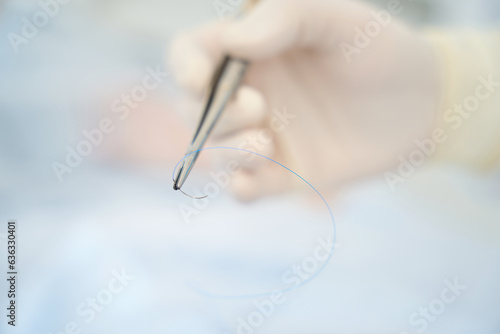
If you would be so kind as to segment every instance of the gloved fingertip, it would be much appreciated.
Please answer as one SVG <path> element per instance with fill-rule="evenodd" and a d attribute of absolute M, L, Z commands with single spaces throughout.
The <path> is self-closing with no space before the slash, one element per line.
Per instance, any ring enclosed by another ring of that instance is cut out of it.
<path fill-rule="evenodd" d="M 213 66 L 213 61 L 197 46 L 187 37 L 182 37 L 175 40 L 172 45 L 172 50 L 170 56 L 170 67 L 178 84 L 183 88 L 197 95 L 202 94 L 203 93 L 210 78 Z"/>
<path fill-rule="evenodd" d="M 243 85 L 238 89 L 236 97 L 236 101 L 238 108 L 247 111 L 252 114 L 253 117 L 259 119 L 264 115 L 265 106 L 265 102 L 264 97 L 262 93 L 256 89 L 252 87 L 247 85 Z"/>
<path fill-rule="evenodd" d="M 183 67 L 180 71 L 178 76 L 178 80 L 180 85 L 193 93 L 197 95 L 203 95 L 206 89 L 212 73 L 213 67 L 213 62 L 207 57 L 200 54 L 199 55 L 193 56 L 188 62 L 184 63 Z"/>
<path fill-rule="evenodd" d="M 248 173 L 243 172 L 233 177 L 231 181 L 229 190 L 234 197 L 241 201 L 245 202 L 249 202 L 255 200 L 258 196 L 258 189 L 255 178 Z"/>

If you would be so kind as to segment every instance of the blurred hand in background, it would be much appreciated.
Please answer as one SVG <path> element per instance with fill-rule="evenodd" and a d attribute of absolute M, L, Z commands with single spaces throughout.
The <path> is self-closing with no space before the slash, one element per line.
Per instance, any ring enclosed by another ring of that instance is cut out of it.
<path fill-rule="evenodd" d="M 213 71 L 223 55 L 227 54 L 249 60 L 251 64 L 244 80 L 215 129 L 208 146 L 227 146 L 244 148 L 274 159 L 292 169 L 315 185 L 335 189 L 351 180 L 393 167 L 398 162 L 397 157 L 409 151 L 416 138 L 428 136 L 435 124 L 439 97 L 438 65 L 432 46 L 416 32 L 394 18 L 388 10 L 375 9 L 365 4 L 351 1 L 291 0 L 268 0 L 258 4 L 243 20 L 215 22 L 178 36 L 173 43 L 170 56 L 171 68 L 177 81 L 187 92 L 181 111 L 194 125 L 198 120 Z M 231 191 L 239 198 L 247 200 L 289 189 L 294 186 L 289 174 L 281 172 L 280 167 L 263 159 L 249 159 L 248 155 L 222 150 L 214 152 L 219 160 L 237 159 L 244 170 L 232 179 Z M 365 34 L 370 25 L 380 27 L 378 34 Z"/>

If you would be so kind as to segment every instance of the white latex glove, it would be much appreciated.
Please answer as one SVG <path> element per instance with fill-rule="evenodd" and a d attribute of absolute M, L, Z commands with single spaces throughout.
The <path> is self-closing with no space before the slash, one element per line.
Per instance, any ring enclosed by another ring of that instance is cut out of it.
<path fill-rule="evenodd" d="M 216 22 L 178 36 L 171 47 L 171 68 L 179 84 L 188 92 L 182 112 L 190 116 L 194 127 L 202 110 L 202 102 L 215 67 L 224 53 L 246 59 L 251 62 L 243 84 L 224 112 L 207 146 L 224 146 L 241 147 L 263 154 L 280 162 L 292 169 L 318 188 L 336 188 L 354 179 L 386 170 L 398 164 L 398 156 L 414 148 L 414 141 L 428 136 L 435 122 L 438 91 L 437 63 L 432 47 L 414 31 L 392 17 L 391 23 L 381 29 L 380 35 L 370 38 L 370 44 L 351 57 L 352 62 L 348 62 L 341 48 L 342 42 L 355 45 L 356 27 L 364 31 L 367 23 L 376 21 L 371 13 L 380 11 L 355 1 L 291 0 L 269 0 L 261 2 L 244 20 L 233 22 Z M 295 187 L 297 178 L 273 163 L 260 158 L 250 159 L 247 154 L 220 150 L 212 153 L 222 160 L 238 159 L 244 170 L 232 179 L 231 189 L 239 198 L 248 200 Z M 257 136 L 263 128 L 269 129 L 274 116 L 273 109 L 296 116 L 280 131 L 276 131 L 270 143 Z"/>

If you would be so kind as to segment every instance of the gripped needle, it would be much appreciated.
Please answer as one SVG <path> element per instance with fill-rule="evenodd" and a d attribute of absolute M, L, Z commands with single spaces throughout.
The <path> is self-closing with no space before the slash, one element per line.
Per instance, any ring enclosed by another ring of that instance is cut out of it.
<path fill-rule="evenodd" d="M 214 76 L 213 80 L 199 124 L 192 141 L 187 149 L 185 157 L 177 173 L 174 183 L 173 190 L 180 190 L 185 182 L 193 167 L 196 160 L 208 137 L 222 113 L 228 102 L 242 81 L 248 62 L 240 59 L 234 58 L 230 56 L 225 56 Z"/>
<path fill-rule="evenodd" d="M 196 198 L 185 193 L 181 190 L 197 159 L 207 139 L 226 106 L 228 102 L 234 94 L 241 82 L 248 65 L 247 61 L 226 55 L 222 60 L 214 74 L 205 105 L 199 124 L 192 141 L 188 147 L 187 151 L 175 178 L 173 188 L 175 190 L 179 190 L 189 197 Z M 240 17 L 256 5 L 259 0 L 248 0 L 244 5 L 237 17 Z"/>

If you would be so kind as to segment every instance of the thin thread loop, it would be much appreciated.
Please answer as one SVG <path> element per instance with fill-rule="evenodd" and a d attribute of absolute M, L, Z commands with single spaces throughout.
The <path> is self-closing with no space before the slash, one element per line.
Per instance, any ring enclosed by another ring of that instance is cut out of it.
<path fill-rule="evenodd" d="M 203 148 L 186 155 L 176 164 L 171 178 L 174 179 L 175 172 L 180 163 L 184 161 L 189 156 L 198 152 L 205 150 L 223 149 L 239 151 L 250 153 L 266 159 L 284 168 L 302 180 L 319 196 L 327 208 L 333 225 L 333 242 L 327 258 L 319 269 L 311 276 L 297 285 L 282 289 L 277 289 L 267 292 L 242 295 L 226 295 L 211 293 L 195 286 L 187 281 L 187 284 L 191 289 L 199 294 L 209 298 L 226 299 L 255 298 L 259 298 L 269 296 L 274 293 L 283 293 L 293 291 L 306 284 L 307 284 L 319 275 L 324 269 L 329 262 L 334 250 L 336 242 L 336 229 L 335 222 L 332 211 L 330 207 L 325 199 L 314 186 L 294 171 L 282 164 L 261 154 L 244 149 L 229 147 L 210 147 L 206 148 Z M 193 196 L 187 195 L 191 197 Z"/>

